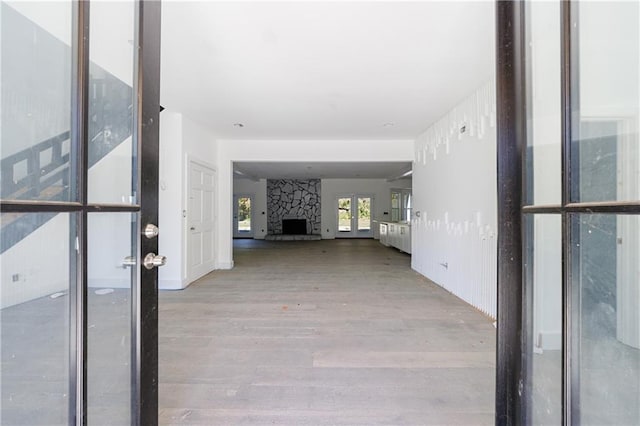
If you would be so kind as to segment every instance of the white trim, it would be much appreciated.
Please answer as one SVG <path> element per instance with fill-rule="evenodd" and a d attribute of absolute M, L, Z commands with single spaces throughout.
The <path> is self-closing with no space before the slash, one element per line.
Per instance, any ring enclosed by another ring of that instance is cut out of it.
<path fill-rule="evenodd" d="M 216 269 L 225 270 L 230 270 L 234 268 L 234 261 L 232 260 L 229 262 L 218 262 L 217 267 Z"/>
<path fill-rule="evenodd" d="M 189 162 L 193 162 L 203 167 L 208 168 L 216 172 L 217 172 L 216 167 L 214 164 L 200 159 L 192 155 L 192 154 L 187 153 L 185 154 L 186 162 L 187 167 L 189 163 Z"/>

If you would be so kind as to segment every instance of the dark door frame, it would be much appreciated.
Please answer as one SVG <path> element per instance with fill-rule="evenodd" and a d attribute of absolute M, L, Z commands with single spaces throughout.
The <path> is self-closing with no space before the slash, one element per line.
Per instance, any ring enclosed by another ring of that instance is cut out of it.
<path fill-rule="evenodd" d="M 522 161 L 526 135 L 525 107 L 526 93 L 524 81 L 525 73 L 523 57 L 525 53 L 523 32 L 524 20 L 524 2 L 498 1 L 496 5 L 496 85 L 497 107 L 497 157 L 498 229 L 497 310 L 496 391 L 496 424 L 503 425 L 519 424 L 523 407 L 522 352 L 522 333 L 523 327 L 522 302 L 523 293 L 522 248 L 522 218 L 521 214 L 523 185 L 522 172 L 523 168 Z"/>
<path fill-rule="evenodd" d="M 498 0 L 496 4 L 496 60 L 498 171 L 498 282 L 496 382 L 496 424 L 503 425 L 529 424 L 530 390 L 527 366 L 528 325 L 526 319 L 531 314 L 526 295 L 525 281 L 532 265 L 526 265 L 523 254 L 531 245 L 531 234 L 526 225 L 528 218 L 534 214 L 559 214 L 562 220 L 562 421 L 564 425 L 579 424 L 578 394 L 579 379 L 577 350 L 579 329 L 572 319 L 576 316 L 573 307 L 577 301 L 579 285 L 575 253 L 571 247 L 578 236 L 573 224 L 577 214 L 640 214 L 640 201 L 580 202 L 575 195 L 580 177 L 575 163 L 578 148 L 580 119 L 578 53 L 578 1 L 565 0 L 561 2 L 561 37 L 558 41 L 561 46 L 561 140 L 561 203 L 557 205 L 535 205 L 529 197 L 533 183 L 531 173 L 531 160 L 527 150 L 527 121 L 528 107 L 526 72 L 526 2 Z"/>
<path fill-rule="evenodd" d="M 70 201 L 0 200 L 0 211 L 4 213 L 70 213 L 72 217 L 70 231 L 71 247 L 78 247 L 70 257 L 69 312 L 70 329 L 69 350 L 69 424 L 86 426 L 87 420 L 87 229 L 87 218 L 90 213 L 115 212 L 138 214 L 132 242 L 137 248 L 137 267 L 132 270 L 132 364 L 131 386 L 132 390 L 131 421 L 133 425 L 152 425 L 158 423 L 158 299 L 157 268 L 149 270 L 140 266 L 145 253 L 157 253 L 158 238 L 142 238 L 141 228 L 148 223 L 158 224 L 158 197 L 160 54 L 160 1 L 140 0 L 136 2 L 136 45 L 134 81 L 134 103 L 132 184 L 138 204 L 101 204 L 88 202 L 89 53 L 90 18 L 90 1 L 73 1 L 73 11 L 71 101 Z"/>

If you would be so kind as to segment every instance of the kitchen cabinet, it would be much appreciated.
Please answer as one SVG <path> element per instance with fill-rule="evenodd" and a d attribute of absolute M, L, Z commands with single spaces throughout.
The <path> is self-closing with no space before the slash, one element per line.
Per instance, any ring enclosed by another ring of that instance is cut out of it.
<path fill-rule="evenodd" d="M 379 222 L 380 229 L 380 241 L 383 245 L 397 248 L 397 249 L 410 254 L 411 252 L 411 227 L 408 223 L 388 222 Z"/>

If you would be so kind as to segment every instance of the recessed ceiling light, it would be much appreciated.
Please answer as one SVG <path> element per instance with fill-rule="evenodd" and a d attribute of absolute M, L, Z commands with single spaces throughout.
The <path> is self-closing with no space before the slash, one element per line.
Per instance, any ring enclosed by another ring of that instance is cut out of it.
<path fill-rule="evenodd" d="M 388 128 L 395 126 L 395 123 L 393 122 L 388 122 L 383 124 L 383 127 Z"/>
<path fill-rule="evenodd" d="M 244 124 L 240 123 L 234 123 L 233 126 L 237 128 L 243 128 L 244 126 Z"/>

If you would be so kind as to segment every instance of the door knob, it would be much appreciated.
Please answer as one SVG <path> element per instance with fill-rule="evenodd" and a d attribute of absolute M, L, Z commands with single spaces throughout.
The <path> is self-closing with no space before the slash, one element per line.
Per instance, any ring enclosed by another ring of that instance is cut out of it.
<path fill-rule="evenodd" d="M 190 227 L 190 231 L 191 230 L 193 231 L 197 229 L 194 227 Z"/>
<path fill-rule="evenodd" d="M 143 230 L 143 234 L 146 238 L 151 239 L 159 235 L 159 229 L 156 225 L 152 224 L 147 224 Z"/>
<path fill-rule="evenodd" d="M 166 256 L 158 255 L 154 253 L 148 253 L 143 260 L 143 264 L 146 269 L 152 269 L 156 267 L 162 266 L 166 264 Z"/>

